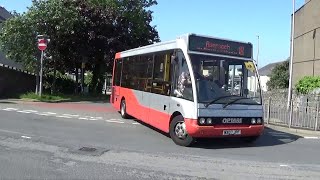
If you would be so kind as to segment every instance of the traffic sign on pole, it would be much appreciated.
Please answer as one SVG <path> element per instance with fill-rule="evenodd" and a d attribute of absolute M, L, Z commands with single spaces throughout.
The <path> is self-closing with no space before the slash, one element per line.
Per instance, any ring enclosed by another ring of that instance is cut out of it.
<path fill-rule="evenodd" d="M 40 85 L 39 90 L 39 94 L 40 98 L 42 96 L 43 84 L 42 80 L 43 78 L 43 67 L 44 51 L 46 50 L 47 46 L 47 40 L 44 38 L 39 38 L 38 41 L 38 48 L 41 52 L 40 67 L 40 78 L 39 87 Z"/>
<path fill-rule="evenodd" d="M 39 39 L 38 42 L 38 48 L 41 52 L 42 51 L 46 50 L 47 46 L 47 43 L 45 39 Z"/>

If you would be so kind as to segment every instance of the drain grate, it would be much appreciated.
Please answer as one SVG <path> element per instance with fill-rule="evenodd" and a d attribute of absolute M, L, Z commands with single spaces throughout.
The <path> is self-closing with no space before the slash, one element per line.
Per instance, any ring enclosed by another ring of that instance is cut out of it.
<path fill-rule="evenodd" d="M 94 152 L 98 149 L 90 147 L 89 147 L 83 147 L 79 149 L 80 151 L 89 152 Z"/>

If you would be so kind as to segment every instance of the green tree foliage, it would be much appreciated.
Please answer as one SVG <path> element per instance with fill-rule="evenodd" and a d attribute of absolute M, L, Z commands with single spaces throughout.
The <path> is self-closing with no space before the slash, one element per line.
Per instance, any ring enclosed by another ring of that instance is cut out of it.
<path fill-rule="evenodd" d="M 303 94 L 307 94 L 314 90 L 318 88 L 320 88 L 320 77 L 318 76 L 315 77 L 311 76 L 305 76 L 297 82 L 295 86 L 298 93 Z"/>
<path fill-rule="evenodd" d="M 116 52 L 149 44 L 160 41 L 155 27 L 150 25 L 152 18 L 152 11 L 148 10 L 151 6 L 158 4 L 155 0 L 48 0 L 46 1 L 33 1 L 33 4 L 28 11 L 22 14 L 17 14 L 12 18 L 4 23 L 0 36 L 1 49 L 6 52 L 9 58 L 22 63 L 31 71 L 35 71 L 36 64 L 39 57 L 39 51 L 36 46 L 37 42 L 36 36 L 39 34 L 46 34 L 51 40 L 46 52 L 47 56 L 52 56 L 52 59 L 46 59 L 45 64 L 45 71 L 50 72 L 55 69 L 62 73 L 75 73 L 75 69 L 81 67 L 81 62 L 86 62 L 86 70 L 90 71 L 93 73 L 90 89 L 96 92 L 101 92 L 105 74 L 112 71 L 113 59 Z"/>
<path fill-rule="evenodd" d="M 284 61 L 284 62 L 277 65 L 275 67 L 272 71 L 272 73 L 270 79 L 267 83 L 267 85 L 270 90 L 275 89 L 281 89 L 288 88 L 289 84 L 289 62 L 288 60 Z"/>

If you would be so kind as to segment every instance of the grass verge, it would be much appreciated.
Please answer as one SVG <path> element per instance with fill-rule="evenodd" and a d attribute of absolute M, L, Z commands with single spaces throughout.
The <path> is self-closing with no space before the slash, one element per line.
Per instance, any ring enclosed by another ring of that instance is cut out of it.
<path fill-rule="evenodd" d="M 25 100 L 32 100 L 46 102 L 53 102 L 66 101 L 71 100 L 70 98 L 61 96 L 62 95 L 56 95 L 42 94 L 41 98 L 39 95 L 38 95 L 34 93 L 30 92 L 30 93 L 23 94 L 19 96 L 20 99 Z"/>
<path fill-rule="evenodd" d="M 95 95 L 90 94 L 86 95 L 70 95 L 58 94 L 54 95 L 48 94 L 42 94 L 42 96 L 41 97 L 36 94 L 32 92 L 30 92 L 28 93 L 19 95 L 19 99 L 26 100 L 36 101 L 47 102 L 79 102 L 83 101 L 102 102 L 108 102 L 109 100 L 109 95 L 105 95 L 101 94 Z"/>

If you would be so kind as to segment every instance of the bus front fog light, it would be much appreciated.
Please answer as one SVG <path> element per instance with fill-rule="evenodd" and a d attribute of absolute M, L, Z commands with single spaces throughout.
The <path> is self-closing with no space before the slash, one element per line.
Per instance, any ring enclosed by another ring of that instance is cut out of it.
<path fill-rule="evenodd" d="M 262 123 L 262 119 L 260 118 L 258 118 L 257 121 L 258 124 L 261 124 Z"/>
<path fill-rule="evenodd" d="M 201 125 L 204 125 L 206 121 L 205 118 L 200 118 L 199 122 L 200 122 Z"/>
<path fill-rule="evenodd" d="M 212 124 L 212 119 L 211 118 L 207 118 L 207 124 Z"/>
<path fill-rule="evenodd" d="M 256 119 L 254 118 L 252 118 L 251 121 L 252 124 L 256 124 Z"/>

